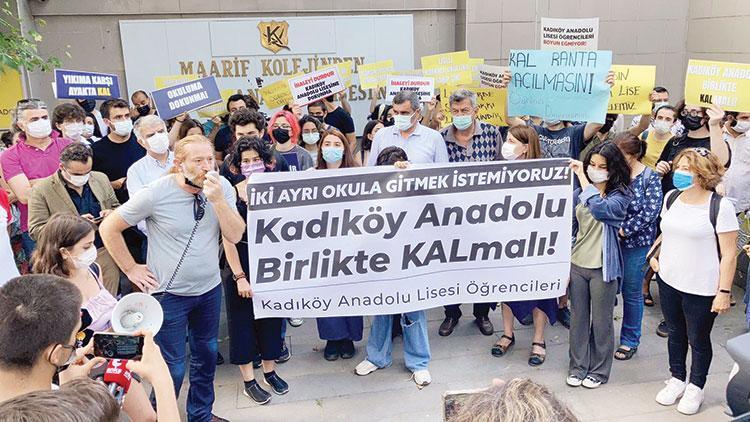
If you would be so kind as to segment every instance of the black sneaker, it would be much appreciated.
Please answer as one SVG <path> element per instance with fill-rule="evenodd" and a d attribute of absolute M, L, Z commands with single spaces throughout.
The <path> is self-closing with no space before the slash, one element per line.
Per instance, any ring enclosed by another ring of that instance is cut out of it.
<path fill-rule="evenodd" d="M 570 324 L 571 316 L 569 308 L 567 306 L 562 308 L 558 308 L 557 315 L 557 321 L 559 321 L 564 327 L 568 329 L 570 328 Z"/>
<path fill-rule="evenodd" d="M 216 364 L 217 366 L 220 365 L 224 364 L 225 361 L 224 358 L 220 352 L 217 352 L 217 359 Z"/>
<path fill-rule="evenodd" d="M 658 336 L 663 338 L 667 338 L 669 334 L 665 319 L 661 321 L 657 327 L 656 332 Z"/>
<path fill-rule="evenodd" d="M 327 341 L 324 351 L 324 358 L 328 361 L 335 361 L 340 357 L 340 353 L 337 341 Z"/>
<path fill-rule="evenodd" d="M 350 359 L 356 355 L 356 349 L 352 340 L 341 340 L 339 343 L 340 358 L 345 359 Z"/>
<path fill-rule="evenodd" d="M 265 390 L 258 384 L 256 380 L 253 380 L 249 382 L 245 382 L 245 385 L 243 393 L 246 396 L 250 398 L 255 402 L 262 405 L 268 403 L 271 399 L 271 394 Z"/>
<path fill-rule="evenodd" d="M 278 364 L 284 363 L 291 359 L 291 353 L 285 342 L 282 342 L 282 344 L 281 355 L 274 361 Z"/>
<path fill-rule="evenodd" d="M 264 373 L 264 380 L 266 384 L 272 388 L 273 392 L 279 395 L 285 394 L 289 391 L 289 387 L 287 383 L 276 374 L 275 371 L 268 373 Z"/>
<path fill-rule="evenodd" d="M 262 365 L 262 360 L 260 355 L 259 355 L 255 357 L 252 362 L 253 368 L 256 369 L 260 368 Z"/>

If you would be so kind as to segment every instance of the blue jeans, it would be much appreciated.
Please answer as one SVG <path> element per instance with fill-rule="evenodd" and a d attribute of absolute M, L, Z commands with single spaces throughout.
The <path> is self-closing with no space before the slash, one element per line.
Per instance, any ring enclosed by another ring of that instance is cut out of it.
<path fill-rule="evenodd" d="M 649 248 L 650 247 L 639 247 L 637 248 L 622 248 L 624 260 L 624 272 L 622 286 L 623 308 L 623 317 L 620 338 L 620 344 L 633 348 L 637 348 L 640 342 L 643 313 L 644 309 L 642 284 L 645 273 L 642 271 Z"/>
<path fill-rule="evenodd" d="M 426 369 L 431 357 L 428 336 L 426 314 L 424 310 L 401 314 L 401 323 L 403 330 L 404 352 L 405 366 L 413 372 L 419 370 Z M 392 315 L 378 315 L 373 318 L 370 334 L 367 345 L 367 360 L 381 369 L 392 365 Z"/>
<path fill-rule="evenodd" d="M 22 248 L 27 260 L 31 260 L 32 254 L 36 247 L 36 243 L 30 236 L 29 231 L 22 232 L 21 238 Z"/>
<path fill-rule="evenodd" d="M 186 351 L 185 340 L 187 335 L 191 354 L 189 378 L 190 383 L 187 401 L 187 413 L 189 421 L 211 421 L 214 398 L 214 379 L 217 355 L 217 342 L 221 304 L 222 288 L 220 283 L 210 291 L 198 296 L 182 296 L 166 293 L 161 296 L 161 303 L 164 313 L 164 322 L 155 339 L 161 350 L 173 380 L 176 394 L 178 397 L 186 370 Z"/>

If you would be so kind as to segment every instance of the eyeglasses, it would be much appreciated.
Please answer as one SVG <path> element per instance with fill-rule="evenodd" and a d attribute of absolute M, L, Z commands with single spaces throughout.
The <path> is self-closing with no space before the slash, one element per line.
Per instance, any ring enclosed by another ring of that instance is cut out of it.
<path fill-rule="evenodd" d="M 689 115 L 689 116 L 694 117 L 704 117 L 704 113 L 702 111 L 698 110 L 692 110 L 690 111 L 686 110 L 682 110 L 681 115 L 681 116 L 685 117 Z"/>
<path fill-rule="evenodd" d="M 198 194 L 194 194 L 193 212 L 195 222 L 200 221 L 204 217 L 205 213 L 205 207 L 206 199 L 202 195 Z"/>
<path fill-rule="evenodd" d="M 274 124 L 272 127 L 272 129 L 279 129 L 290 130 L 291 128 L 291 126 L 287 125 L 278 125 Z"/>
<path fill-rule="evenodd" d="M 700 155 L 705 158 L 706 157 L 711 153 L 710 150 L 707 149 L 703 147 L 695 147 L 697 148 L 692 148 L 693 150 L 694 151 Z"/>
<path fill-rule="evenodd" d="M 60 368 L 64 368 L 72 364 L 76 361 L 78 357 L 76 353 L 76 345 L 68 345 L 58 344 L 59 347 L 65 350 L 70 350 L 69 355 L 64 364 L 58 367 Z M 48 361 L 52 362 L 52 355 L 56 349 L 54 346 L 50 352 L 48 357 Z"/>

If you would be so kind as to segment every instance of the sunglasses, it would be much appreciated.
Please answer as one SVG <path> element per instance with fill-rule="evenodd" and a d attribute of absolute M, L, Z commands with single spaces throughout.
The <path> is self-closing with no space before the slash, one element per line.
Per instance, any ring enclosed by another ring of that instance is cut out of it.
<path fill-rule="evenodd" d="M 195 222 L 200 221 L 204 217 L 205 213 L 205 207 L 206 199 L 202 195 L 198 194 L 194 194 L 193 212 Z"/>

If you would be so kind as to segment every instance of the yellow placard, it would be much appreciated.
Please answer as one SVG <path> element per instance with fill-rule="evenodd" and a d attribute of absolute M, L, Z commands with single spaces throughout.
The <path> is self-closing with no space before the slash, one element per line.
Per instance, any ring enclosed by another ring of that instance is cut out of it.
<path fill-rule="evenodd" d="M 472 75 L 472 81 L 468 86 L 476 87 L 480 87 L 480 81 L 479 72 L 480 66 L 484 64 L 484 58 L 470 58 L 469 63 L 471 67 Z"/>
<path fill-rule="evenodd" d="M 12 115 L 16 105 L 17 101 L 24 97 L 23 92 L 20 73 L 13 69 L 6 67 L 0 70 L 0 128 L 10 128 L 12 124 Z"/>
<path fill-rule="evenodd" d="M 221 89 L 220 92 L 223 102 L 216 103 L 200 109 L 196 111 L 199 117 L 210 118 L 227 112 L 226 106 L 228 99 L 231 95 L 238 94 L 244 94 L 241 89 Z"/>
<path fill-rule="evenodd" d="M 389 72 L 386 76 L 386 82 L 389 75 L 402 76 L 424 76 L 423 73 L 422 69 L 413 69 L 409 70 L 396 70 Z"/>
<path fill-rule="evenodd" d="M 375 89 L 382 86 L 385 86 L 388 74 L 392 73 L 394 69 L 394 63 L 392 59 L 385 60 L 371 63 L 362 64 L 358 68 L 360 88 L 365 89 Z"/>
<path fill-rule="evenodd" d="M 187 74 L 185 75 L 179 74 L 177 75 L 155 76 L 154 79 L 154 84 L 156 89 L 161 89 L 172 86 L 178 84 L 187 82 L 198 79 L 200 77 L 196 74 Z"/>
<path fill-rule="evenodd" d="M 344 86 L 348 87 L 351 86 L 353 78 L 353 68 L 352 70 L 353 63 L 351 60 L 324 66 L 318 68 L 318 70 L 322 70 L 336 66 L 338 70 L 339 77 Z"/>
<path fill-rule="evenodd" d="M 287 104 L 291 103 L 293 100 L 292 94 L 289 88 L 288 82 L 288 78 L 285 78 L 260 88 L 259 92 L 261 99 L 269 109 L 273 109 L 282 107 Z"/>
<path fill-rule="evenodd" d="M 611 70 L 615 75 L 615 83 L 610 92 L 610 98 L 608 106 L 608 113 L 614 114 L 635 115 L 642 115 L 651 113 L 652 104 L 650 100 L 650 92 L 654 89 L 656 66 L 628 65 L 612 65 Z"/>
<path fill-rule="evenodd" d="M 499 126 L 509 126 L 504 119 L 507 99 L 507 89 L 500 89 L 485 87 L 470 88 L 477 96 L 478 109 L 477 119 L 484 122 Z M 452 116 L 450 111 L 449 98 L 452 93 L 460 87 L 457 86 L 444 86 L 440 88 L 441 96 L 441 104 L 445 118 L 442 122 L 442 126 L 445 127 L 452 124 Z"/>
<path fill-rule="evenodd" d="M 706 107 L 713 103 L 728 111 L 750 112 L 750 69 L 750 65 L 746 64 L 691 59 L 688 64 L 685 82 L 685 104 Z"/>
<path fill-rule="evenodd" d="M 421 59 L 423 75 L 429 77 L 434 77 L 437 85 L 447 85 L 452 86 L 470 84 L 472 83 L 472 68 L 468 51 L 454 52 L 428 56 L 423 56 Z"/>

